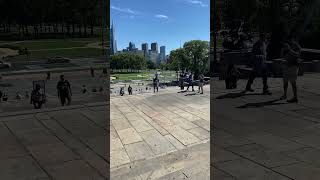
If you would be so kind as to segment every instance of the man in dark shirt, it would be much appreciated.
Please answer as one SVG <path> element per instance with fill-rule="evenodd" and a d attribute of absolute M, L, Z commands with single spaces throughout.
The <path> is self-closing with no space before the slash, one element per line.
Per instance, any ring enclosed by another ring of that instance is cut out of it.
<path fill-rule="evenodd" d="M 66 80 L 64 79 L 64 75 L 61 75 L 60 78 L 60 80 L 57 85 L 58 96 L 60 99 L 62 106 L 64 106 L 66 102 L 67 99 L 67 105 L 70 105 L 72 93 L 71 91 L 71 87 L 70 83 Z"/>

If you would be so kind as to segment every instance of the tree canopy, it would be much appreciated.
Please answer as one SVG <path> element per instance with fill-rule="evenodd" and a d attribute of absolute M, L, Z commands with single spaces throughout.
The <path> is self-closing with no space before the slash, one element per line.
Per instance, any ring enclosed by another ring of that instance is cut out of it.
<path fill-rule="evenodd" d="M 128 53 L 119 53 L 112 56 L 111 57 L 110 63 L 111 69 L 133 69 L 138 70 L 145 69 L 147 64 L 145 63 L 147 63 L 144 57 L 136 54 Z"/>
<path fill-rule="evenodd" d="M 168 66 L 170 69 L 175 70 L 185 70 L 195 72 L 193 73 L 202 72 L 207 73 L 209 70 L 209 42 L 205 41 L 197 40 L 193 40 L 185 43 L 182 48 L 177 49 L 170 52 L 170 60 Z"/>
<path fill-rule="evenodd" d="M 31 37 L 35 38 L 41 35 L 51 33 L 62 34 L 71 36 L 81 36 L 94 35 L 94 26 L 101 26 L 102 22 L 102 17 L 106 7 L 102 0 L 0 0 L 0 32 L 5 33 L 18 33 L 21 38 Z"/>

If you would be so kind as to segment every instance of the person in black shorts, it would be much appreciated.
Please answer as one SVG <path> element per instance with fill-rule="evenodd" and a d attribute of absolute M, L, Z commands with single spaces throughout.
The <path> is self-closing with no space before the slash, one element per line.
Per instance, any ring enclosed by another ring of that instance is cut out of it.
<path fill-rule="evenodd" d="M 60 99 L 61 105 L 64 106 L 66 102 L 67 99 L 67 105 L 70 105 L 71 101 L 72 92 L 71 91 L 71 87 L 70 83 L 66 80 L 64 79 L 64 75 L 61 75 L 60 78 L 60 80 L 57 85 L 58 96 Z"/>

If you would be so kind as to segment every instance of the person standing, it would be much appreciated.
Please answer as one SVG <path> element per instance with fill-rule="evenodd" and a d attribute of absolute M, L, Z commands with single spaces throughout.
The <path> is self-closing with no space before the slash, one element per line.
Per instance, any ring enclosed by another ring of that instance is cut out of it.
<path fill-rule="evenodd" d="M 202 73 L 199 75 L 199 80 L 198 93 L 203 94 L 203 89 L 204 81 L 204 77 Z M 201 89 L 201 93 L 200 91 Z"/>
<path fill-rule="evenodd" d="M 71 86 L 69 82 L 70 81 L 65 80 L 64 75 L 60 75 L 60 80 L 57 84 L 58 97 L 60 98 L 61 105 L 64 106 L 66 102 L 67 99 L 67 105 L 70 105 L 71 101 L 72 92 L 71 90 Z"/>
<path fill-rule="evenodd" d="M 188 82 L 187 91 L 188 91 L 190 86 L 192 86 L 192 91 L 194 91 L 194 84 L 193 86 L 194 77 L 193 73 L 190 73 L 188 78 Z"/>
<path fill-rule="evenodd" d="M 129 95 L 132 95 L 132 88 L 129 84 L 128 91 Z"/>
<path fill-rule="evenodd" d="M 184 78 L 182 73 L 180 73 L 180 75 L 179 82 L 181 91 L 185 90 L 184 89 Z"/>
<path fill-rule="evenodd" d="M 268 91 L 267 76 L 267 68 L 266 64 L 267 50 L 267 46 L 266 39 L 264 34 L 260 34 L 259 39 L 253 46 L 252 51 L 254 56 L 253 69 L 250 74 L 249 77 L 246 87 L 246 91 L 254 92 L 252 91 L 254 91 L 251 87 L 255 78 L 259 75 L 263 76 L 262 77 L 263 83 L 263 94 L 267 94 L 269 95 L 271 94 L 269 90 Z"/>
<path fill-rule="evenodd" d="M 287 100 L 287 102 L 292 103 L 297 103 L 298 101 L 297 88 L 297 79 L 299 68 L 299 60 L 301 52 L 301 48 L 298 42 L 295 37 L 289 37 L 289 41 L 285 43 L 282 51 L 282 55 L 283 57 L 286 61 L 283 67 L 283 89 L 284 93 L 282 97 L 279 99 L 282 100 L 287 99 L 287 92 L 289 81 L 291 85 L 293 92 L 293 98 L 289 100 Z"/>
<path fill-rule="evenodd" d="M 51 79 L 51 73 L 49 72 L 47 72 L 47 76 L 46 79 L 49 80 Z"/>
<path fill-rule="evenodd" d="M 93 67 L 90 67 L 91 78 L 92 77 L 94 77 L 94 71 Z"/>
<path fill-rule="evenodd" d="M 33 104 L 35 109 L 41 109 L 43 102 L 43 98 L 41 92 L 40 94 L 40 90 L 41 88 L 39 84 L 36 84 L 35 88 L 32 92 L 31 95 L 30 104 Z"/>
<path fill-rule="evenodd" d="M 158 93 L 158 91 L 159 81 L 157 77 L 156 76 L 153 80 L 154 92 L 155 93 L 156 89 Z"/>

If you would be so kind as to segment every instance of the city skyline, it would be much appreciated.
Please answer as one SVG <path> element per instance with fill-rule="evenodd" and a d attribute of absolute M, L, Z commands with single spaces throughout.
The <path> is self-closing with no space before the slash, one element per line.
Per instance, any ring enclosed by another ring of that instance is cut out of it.
<path fill-rule="evenodd" d="M 116 27 L 116 33 L 117 50 L 124 49 L 128 46 L 128 42 L 134 42 L 140 50 L 140 45 L 147 42 L 150 46 L 152 42 L 156 42 L 160 45 L 166 45 L 166 56 L 173 50 L 182 47 L 185 42 L 192 40 L 201 40 L 210 41 L 210 1 L 208 0 L 199 1 L 181 0 L 175 0 L 153 1 L 142 0 L 138 3 L 127 0 L 117 1 L 119 0 L 112 0 L 110 5 L 111 9 L 111 21 L 113 21 Z"/>

